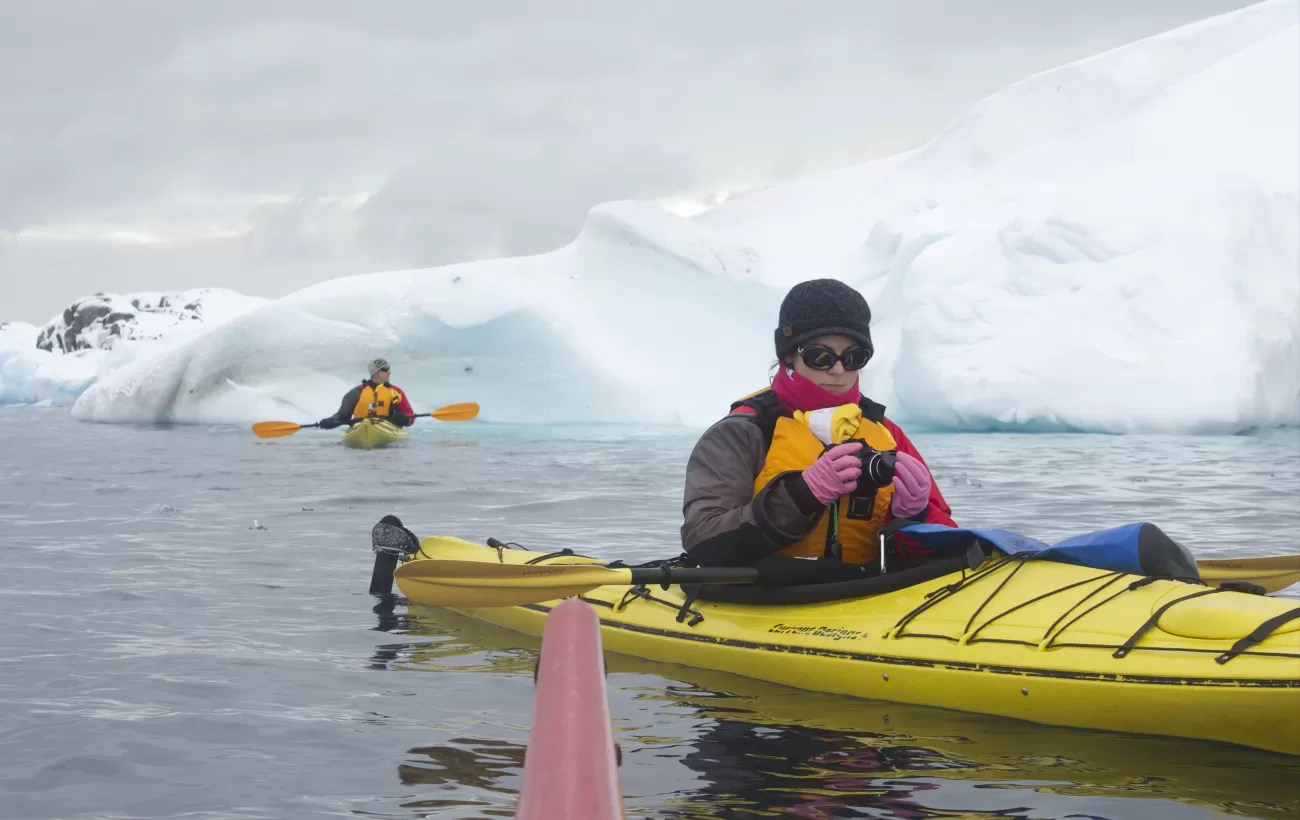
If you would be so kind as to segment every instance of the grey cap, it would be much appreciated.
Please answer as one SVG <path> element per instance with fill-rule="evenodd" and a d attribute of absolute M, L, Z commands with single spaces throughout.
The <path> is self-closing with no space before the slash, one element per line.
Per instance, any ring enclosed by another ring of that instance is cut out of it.
<path fill-rule="evenodd" d="M 390 369 L 390 366 L 386 359 L 382 358 L 377 358 L 370 361 L 368 365 L 370 377 L 373 377 L 378 372 L 385 369 Z"/>

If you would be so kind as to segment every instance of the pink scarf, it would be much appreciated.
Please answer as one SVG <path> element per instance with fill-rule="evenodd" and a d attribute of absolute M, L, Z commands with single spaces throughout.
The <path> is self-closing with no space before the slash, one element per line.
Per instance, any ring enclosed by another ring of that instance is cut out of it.
<path fill-rule="evenodd" d="M 791 411 L 808 411 L 836 407 L 847 404 L 856 404 L 862 399 L 858 381 L 846 392 L 838 394 L 825 390 L 806 378 L 781 366 L 773 380 L 772 389 L 778 399 L 785 408 Z"/>

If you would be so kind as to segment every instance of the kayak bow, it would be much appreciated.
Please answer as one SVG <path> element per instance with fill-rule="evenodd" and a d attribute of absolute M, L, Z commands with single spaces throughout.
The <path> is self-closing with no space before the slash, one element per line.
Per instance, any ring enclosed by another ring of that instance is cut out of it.
<path fill-rule="evenodd" d="M 608 706 L 599 619 L 590 606 L 573 598 L 556 606 L 546 620 L 536 678 L 536 692 L 516 820 L 552 820 L 556 818 L 583 818 L 587 820 L 620 820 L 624 817 L 618 774 L 618 761 Z"/>

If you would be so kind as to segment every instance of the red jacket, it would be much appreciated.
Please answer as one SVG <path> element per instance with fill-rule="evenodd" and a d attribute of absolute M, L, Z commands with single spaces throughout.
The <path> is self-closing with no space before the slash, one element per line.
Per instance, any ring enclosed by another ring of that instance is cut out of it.
<path fill-rule="evenodd" d="M 925 512 L 924 522 L 951 527 L 958 527 L 951 515 L 951 510 L 931 472 L 931 487 L 929 497 L 929 504 Z M 924 459 L 905 433 L 893 422 L 886 417 L 882 423 L 895 439 L 898 451 L 907 453 L 924 463 Z M 921 548 L 904 533 L 898 533 L 894 539 L 895 550 L 910 555 L 924 555 L 930 552 Z M 892 510 L 887 519 L 892 519 Z"/>
<path fill-rule="evenodd" d="M 394 409 L 403 414 L 408 418 L 413 420 L 414 412 L 410 404 L 408 396 L 406 391 L 394 384 L 388 383 L 390 388 L 397 391 L 401 394 L 401 399 Z"/>

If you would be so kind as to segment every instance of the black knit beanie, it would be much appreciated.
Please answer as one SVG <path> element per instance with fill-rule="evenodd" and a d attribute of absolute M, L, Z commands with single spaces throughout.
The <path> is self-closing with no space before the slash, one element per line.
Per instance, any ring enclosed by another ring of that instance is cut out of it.
<path fill-rule="evenodd" d="M 874 350 L 869 333 L 870 310 L 863 296 L 845 283 L 832 279 L 818 279 L 799 283 L 793 287 L 782 302 L 779 313 L 779 323 L 775 333 L 775 345 L 778 358 L 783 358 L 794 351 L 803 342 L 821 335 L 840 334 L 851 337 L 870 350 Z"/>

